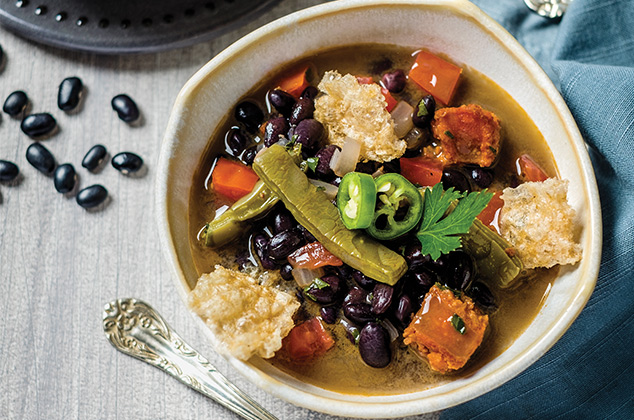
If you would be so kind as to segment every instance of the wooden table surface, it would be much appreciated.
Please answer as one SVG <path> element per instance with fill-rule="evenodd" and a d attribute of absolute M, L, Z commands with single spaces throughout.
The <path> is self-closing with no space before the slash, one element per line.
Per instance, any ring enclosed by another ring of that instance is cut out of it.
<path fill-rule="evenodd" d="M 20 122 L 3 113 L 0 117 L 0 159 L 14 161 L 22 171 L 17 183 L 0 183 L 0 402 L 0 419 L 233 419 L 239 417 L 152 367 L 116 351 L 105 338 L 102 328 L 103 304 L 117 298 L 135 297 L 150 303 L 184 339 L 201 352 L 238 386 L 281 419 L 329 419 L 329 416 L 297 408 L 259 390 L 233 370 L 221 357 L 214 353 L 178 295 L 159 246 L 153 184 L 160 145 L 171 107 L 182 85 L 202 65 L 239 37 L 281 15 L 322 2 L 317 0 L 285 0 L 258 19 L 210 42 L 168 52 L 136 56 L 101 56 L 51 48 L 21 38 L 0 27 L 0 42 L 6 57 L 0 76 L 0 100 L 16 90 L 24 90 L 29 96 L 33 112 L 49 112 L 58 120 L 59 132 L 41 143 L 51 150 L 58 163 L 73 163 L 81 188 L 97 183 L 108 188 L 110 200 L 106 207 L 92 213 L 78 206 L 73 195 L 67 197 L 55 191 L 52 178 L 37 172 L 25 159 L 26 148 L 34 142 L 19 130 Z M 96 175 L 80 167 L 85 151 L 98 142 L 106 146 L 111 156 L 124 150 L 138 153 L 146 163 L 147 173 L 141 178 L 125 177 L 108 164 Z M 82 110 L 69 116 L 56 106 L 58 84 L 69 75 L 81 78 L 85 86 Z M 137 101 L 144 123 L 133 127 L 120 121 L 110 107 L 111 97 L 125 92 Z"/>

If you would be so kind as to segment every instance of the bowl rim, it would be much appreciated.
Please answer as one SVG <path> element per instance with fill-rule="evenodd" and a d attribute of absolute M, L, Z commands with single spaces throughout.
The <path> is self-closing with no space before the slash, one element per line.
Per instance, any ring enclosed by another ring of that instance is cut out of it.
<path fill-rule="evenodd" d="M 602 228 L 599 196 L 592 166 L 579 130 L 566 104 L 552 82 L 538 64 L 510 33 L 468 0 L 341 0 L 322 4 L 298 11 L 278 19 L 251 32 L 229 46 L 209 61 L 188 80 L 178 95 L 169 118 L 160 153 L 156 182 L 156 204 L 160 241 L 164 256 L 170 267 L 179 293 L 186 305 L 188 288 L 183 271 L 179 265 L 175 242 L 170 236 L 167 197 L 170 159 L 181 115 L 189 97 L 195 94 L 197 86 L 213 71 L 263 37 L 270 37 L 287 26 L 301 21 L 318 18 L 341 11 L 357 10 L 379 6 L 410 5 L 441 6 L 457 14 L 471 18 L 509 51 L 532 75 L 538 85 L 555 109 L 579 159 L 584 184 L 588 186 L 588 211 L 592 224 L 589 229 L 592 252 L 584 252 L 584 263 L 587 268 L 581 276 L 584 281 L 568 308 L 552 328 L 539 336 L 532 352 L 523 352 L 503 368 L 494 371 L 469 385 L 469 393 L 452 390 L 432 395 L 433 400 L 422 403 L 420 399 L 390 401 L 389 398 L 369 396 L 362 402 L 336 400 L 297 389 L 259 372 L 255 363 L 240 361 L 228 355 L 223 355 L 233 367 L 255 385 L 273 395 L 295 405 L 322 412 L 343 416 L 374 418 L 379 417 L 396 417 L 430 412 L 456 405 L 477 397 L 498 387 L 519 374 L 547 352 L 566 331 L 581 312 L 591 295 L 597 280 L 601 256 Z M 187 308 L 206 335 L 213 342 L 213 335 L 201 319 Z"/>

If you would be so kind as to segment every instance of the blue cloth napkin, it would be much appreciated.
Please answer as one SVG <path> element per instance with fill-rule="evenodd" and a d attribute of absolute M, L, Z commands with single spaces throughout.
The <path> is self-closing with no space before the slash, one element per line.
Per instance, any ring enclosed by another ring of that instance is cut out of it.
<path fill-rule="evenodd" d="M 513 34 L 536 59 L 556 84 L 568 105 L 588 145 L 597 179 L 602 207 L 604 235 L 602 261 L 596 289 L 580 316 L 557 344 L 531 367 L 517 377 L 492 392 L 441 413 L 441 419 L 577 419 L 634 419 L 634 0 L 574 0 L 561 20 L 553 22 L 540 17 L 527 9 L 521 0 L 472 0 Z"/>

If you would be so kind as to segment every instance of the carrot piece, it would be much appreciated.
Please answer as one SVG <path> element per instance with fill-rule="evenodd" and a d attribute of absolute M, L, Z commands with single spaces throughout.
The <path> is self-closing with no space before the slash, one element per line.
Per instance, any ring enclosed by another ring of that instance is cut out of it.
<path fill-rule="evenodd" d="M 441 181 L 443 170 L 443 166 L 439 161 L 425 157 L 417 157 L 413 158 L 399 158 L 401 174 L 412 183 L 422 186 L 432 186 Z"/>
<path fill-rule="evenodd" d="M 522 176 L 529 181 L 534 182 L 542 182 L 549 178 L 548 176 L 543 170 L 529 155 L 523 154 L 518 158 L 517 162 L 518 170 Z"/>
<path fill-rule="evenodd" d="M 430 367 L 438 372 L 443 373 L 462 368 L 482 342 L 488 323 L 488 316 L 476 308 L 472 300 L 466 296 L 458 299 L 450 289 L 442 289 L 435 284 L 426 295 L 422 305 L 410 324 L 404 331 L 403 335 L 405 344 L 410 345 L 429 361 Z"/>
<path fill-rule="evenodd" d="M 426 51 L 422 51 L 417 54 L 416 60 L 409 73 L 409 78 L 415 82 L 442 103 L 446 105 L 449 104 L 457 86 L 462 69 L 459 67 Z"/>
<path fill-rule="evenodd" d="M 334 340 L 328 331 L 327 332 L 318 318 L 312 318 L 293 327 L 288 335 L 283 340 L 283 349 L 290 359 L 296 361 L 305 361 L 314 357 L 322 355 L 334 345 Z"/>
<path fill-rule="evenodd" d="M 477 217 L 484 225 L 488 226 L 493 229 L 499 234 L 498 219 L 500 211 L 504 204 L 504 202 L 501 198 L 502 192 L 500 191 L 496 191 L 488 204 Z"/>
<path fill-rule="evenodd" d="M 305 65 L 307 66 L 302 67 L 296 72 L 281 80 L 278 88 L 288 93 L 296 98 L 298 98 L 309 85 L 307 78 L 307 73 L 310 65 Z"/>
<path fill-rule="evenodd" d="M 250 192 L 259 178 L 251 168 L 241 163 L 220 157 L 217 161 L 212 174 L 212 184 L 214 191 L 234 201 L 236 201 Z"/>
<path fill-rule="evenodd" d="M 312 242 L 296 250 L 286 258 L 293 268 L 300 268 L 313 269 L 325 266 L 339 266 L 343 265 L 342 260 L 331 253 L 319 242 Z"/>
<path fill-rule="evenodd" d="M 381 92 L 385 98 L 386 104 L 386 111 L 391 112 L 398 102 L 385 87 L 381 86 Z M 357 80 L 359 84 L 371 84 L 375 83 L 372 77 L 368 76 L 356 76 Z"/>

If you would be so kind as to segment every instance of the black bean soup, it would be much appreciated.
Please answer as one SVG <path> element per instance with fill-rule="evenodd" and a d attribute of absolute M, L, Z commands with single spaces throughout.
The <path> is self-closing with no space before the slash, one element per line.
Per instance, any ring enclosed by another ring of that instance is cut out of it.
<path fill-rule="evenodd" d="M 503 352 L 526 328 L 537 313 L 557 273 L 557 269 L 536 270 L 530 279 L 531 287 L 515 287 L 510 290 L 492 287 L 482 293 L 480 303 L 490 306 L 490 324 L 483 343 L 462 370 L 444 376 L 433 372 L 398 339 L 392 343 L 391 363 L 386 368 L 376 369 L 364 363 L 351 337 L 355 332 L 343 317 L 342 298 L 332 305 L 305 298 L 290 274 L 290 266 L 273 258 L 271 252 L 287 253 L 286 247 L 294 248 L 311 241 L 310 233 L 296 223 L 292 216 L 278 204 L 265 218 L 257 221 L 243 239 L 217 249 L 207 248 L 198 235 L 207 222 L 232 203 L 210 190 L 210 172 L 217 156 L 223 155 L 251 165 L 259 144 L 269 145 L 297 121 L 306 121 L 302 113 L 311 114 L 317 84 L 326 71 L 333 70 L 358 76 L 372 76 L 376 82 L 380 81 L 399 98 L 415 104 L 425 93 L 406 81 L 405 75 L 394 69 L 409 69 L 413 61 L 413 50 L 387 45 L 364 45 L 325 51 L 303 58 L 268 76 L 244 98 L 210 140 L 208 149 L 200 160 L 189 199 L 190 244 L 199 275 L 210 271 L 216 263 L 230 268 L 240 269 L 259 260 L 262 267 L 279 273 L 281 288 L 297 295 L 303 303 L 297 317 L 299 321 L 319 315 L 336 342 L 334 347 L 310 363 L 294 363 L 277 356 L 270 360 L 272 364 L 300 380 L 334 391 L 361 395 L 384 395 L 418 391 L 440 382 L 449 381 L 458 376 L 467 376 Z M 465 182 L 477 189 L 482 185 L 513 185 L 517 172 L 514 160 L 522 153 L 529 153 L 548 174 L 556 175 L 557 169 L 542 135 L 521 107 L 502 89 L 482 74 L 464 66 L 458 89 L 450 105 L 477 104 L 497 115 L 502 123 L 502 150 L 494 171 L 464 170 L 445 173 L 442 180 L 457 185 Z M 280 76 L 308 64 L 313 65 L 314 77 L 299 106 L 282 94 L 270 94 Z M 346 291 L 358 286 L 358 290 L 377 293 L 374 281 L 345 265 L 330 272 Z M 399 311 L 407 311 L 407 302 L 400 302 L 396 287 L 390 308 L 392 319 L 399 320 Z M 300 123 L 295 128 L 295 135 L 311 137 L 320 128 Z M 410 267 L 417 261 L 415 244 L 403 251 Z M 369 162 L 357 165 L 357 171 L 374 172 L 379 165 Z M 384 171 L 399 171 L 390 161 L 384 165 Z M 260 123 L 272 119 L 265 130 L 259 131 Z M 324 179 L 336 185 L 336 177 L 324 175 Z M 420 150 L 406 151 L 406 156 L 420 154 Z M 333 153 L 326 148 L 318 151 L 324 156 Z M 328 167 L 316 169 L 327 174 Z M 272 237 L 276 237 L 277 243 L 271 245 Z M 280 238 L 276 233 L 288 232 Z"/>

